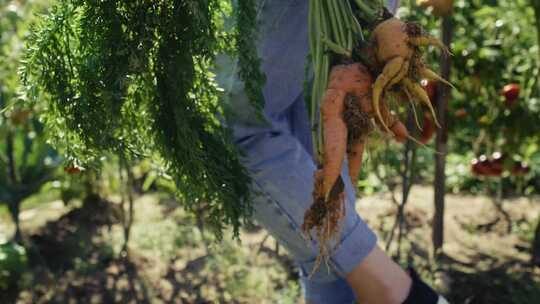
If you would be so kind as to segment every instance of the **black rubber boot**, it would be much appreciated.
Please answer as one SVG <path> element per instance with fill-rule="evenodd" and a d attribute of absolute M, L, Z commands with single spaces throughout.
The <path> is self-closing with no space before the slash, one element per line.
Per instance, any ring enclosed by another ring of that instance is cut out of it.
<path fill-rule="evenodd" d="M 441 296 L 425 283 L 421 279 L 414 269 L 409 268 L 409 274 L 412 279 L 412 284 L 411 289 L 407 298 L 403 304 L 449 304 L 445 298 Z"/>

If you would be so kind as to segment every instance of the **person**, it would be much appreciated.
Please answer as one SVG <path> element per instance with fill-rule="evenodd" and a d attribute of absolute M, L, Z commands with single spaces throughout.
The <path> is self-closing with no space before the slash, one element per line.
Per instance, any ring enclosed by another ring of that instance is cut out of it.
<path fill-rule="evenodd" d="M 218 56 L 216 66 L 217 81 L 226 91 L 225 101 L 234 114 L 227 118 L 227 124 L 233 131 L 234 142 L 242 153 L 242 161 L 252 178 L 254 219 L 261 225 L 288 250 L 300 270 L 301 284 L 306 302 L 311 304 L 342 303 L 394 304 L 402 303 L 427 304 L 446 303 L 444 299 L 423 283 L 413 271 L 407 273 L 388 257 L 377 245 L 377 237 L 355 211 L 355 190 L 351 182 L 345 183 L 346 199 L 346 212 L 339 238 L 339 246 L 332 254 L 328 262 L 323 264 L 310 276 L 315 267 L 318 248 L 317 240 L 309 241 L 303 236 L 301 229 L 305 212 L 312 203 L 313 175 L 317 168 L 313 158 L 310 128 L 304 98 L 304 86 L 306 58 L 308 54 L 308 0 L 259 0 L 258 5 L 260 37 L 257 43 L 260 56 L 262 60 L 261 67 L 266 77 L 263 93 L 265 101 L 264 112 L 266 123 L 259 120 L 245 93 L 243 84 L 237 73 L 237 62 L 226 55 Z M 395 12 L 399 0 L 390 0 L 386 8 Z M 349 181 L 346 165 L 342 180 Z"/>

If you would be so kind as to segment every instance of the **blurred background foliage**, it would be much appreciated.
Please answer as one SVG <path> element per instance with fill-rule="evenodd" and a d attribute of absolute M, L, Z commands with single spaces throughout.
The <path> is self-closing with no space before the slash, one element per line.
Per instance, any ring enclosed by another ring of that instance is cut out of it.
<path fill-rule="evenodd" d="M 498 152 L 505 156 L 507 163 L 504 172 L 494 177 L 502 178 L 504 191 L 512 195 L 535 194 L 540 190 L 538 182 L 540 159 L 538 126 L 540 118 L 540 53 L 535 15 L 530 0 L 510 1 L 458 1 L 454 3 L 453 19 L 455 26 L 452 45 L 452 60 L 451 82 L 456 86 L 449 104 L 449 154 L 447 158 L 447 187 L 450 192 L 483 192 L 483 181 L 489 178 L 474 175 L 471 169 L 471 161 L 483 155 L 491 159 L 493 153 Z M 369 163 L 376 168 L 363 171 L 365 179 L 359 184 L 369 192 L 379 190 L 389 177 L 396 177 L 403 159 L 401 153 L 385 152 L 388 148 L 378 140 L 371 144 Z M 414 5 L 415 1 L 403 1 L 409 5 L 400 9 L 399 13 L 401 17 L 420 22 L 435 36 L 440 36 L 439 19 L 425 13 L 424 9 Z M 430 184 L 433 173 L 433 151 L 417 146 L 416 172 L 420 182 Z M 530 167 L 530 172 L 520 176 L 512 176 L 511 171 L 514 161 L 521 161 Z M 508 102 L 503 92 L 504 87 L 513 83 L 519 87 L 518 97 Z M 430 51 L 429 64 L 435 67 L 439 65 L 439 53 Z M 382 181 L 373 173 L 378 171 Z M 397 147 L 391 146 L 390 150 L 395 151 Z"/>

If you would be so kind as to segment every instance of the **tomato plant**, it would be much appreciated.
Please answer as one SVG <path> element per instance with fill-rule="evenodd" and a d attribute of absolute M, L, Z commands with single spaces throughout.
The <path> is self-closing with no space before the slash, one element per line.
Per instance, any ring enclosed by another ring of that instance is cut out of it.
<path fill-rule="evenodd" d="M 500 94 L 504 97 L 505 101 L 505 105 L 508 107 L 513 107 L 518 99 L 520 92 L 520 88 L 519 84 L 513 83 L 504 86 Z"/>

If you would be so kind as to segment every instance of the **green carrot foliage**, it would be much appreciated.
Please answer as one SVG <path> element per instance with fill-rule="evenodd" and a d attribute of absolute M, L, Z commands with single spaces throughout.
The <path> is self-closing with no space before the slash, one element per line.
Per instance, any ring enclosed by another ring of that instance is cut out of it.
<path fill-rule="evenodd" d="M 236 13 L 238 23 L 235 33 L 226 32 L 223 27 L 224 15 L 231 3 L 221 0 L 59 0 L 36 26 L 28 40 L 28 48 L 20 74 L 24 84 L 22 95 L 28 102 L 41 108 L 41 118 L 49 131 L 52 143 L 66 153 L 69 158 L 87 164 L 99 159 L 108 152 L 123 155 L 129 158 L 159 157 L 176 183 L 179 196 L 189 210 L 201 204 L 209 206 L 209 222 L 219 238 L 224 227 L 232 226 L 236 233 L 243 222 L 248 220 L 252 212 L 249 194 L 250 179 L 239 159 L 240 155 L 232 144 L 230 132 L 220 123 L 224 113 L 220 100 L 222 93 L 210 71 L 218 53 L 232 52 L 239 56 L 241 78 L 245 80 L 248 94 L 258 109 L 262 108 L 262 86 L 265 78 L 260 71 L 254 43 L 256 30 L 254 1 L 243 1 Z"/>

